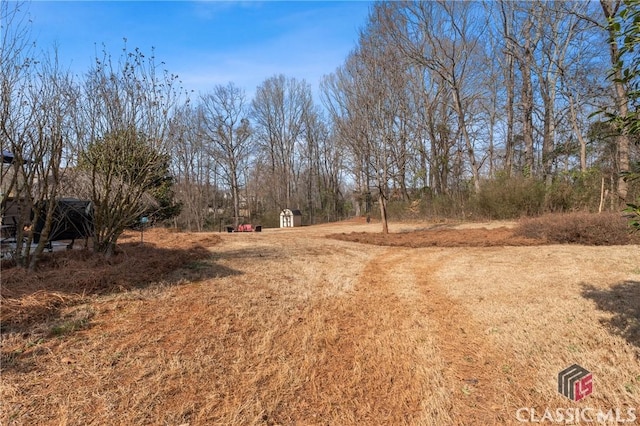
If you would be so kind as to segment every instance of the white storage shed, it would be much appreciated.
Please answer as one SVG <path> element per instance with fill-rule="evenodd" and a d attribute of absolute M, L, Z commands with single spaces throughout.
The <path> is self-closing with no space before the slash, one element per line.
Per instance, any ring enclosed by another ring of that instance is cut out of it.
<path fill-rule="evenodd" d="M 296 227 L 300 227 L 302 224 L 302 214 L 299 210 L 291 209 L 283 209 L 280 214 L 280 228 Z"/>

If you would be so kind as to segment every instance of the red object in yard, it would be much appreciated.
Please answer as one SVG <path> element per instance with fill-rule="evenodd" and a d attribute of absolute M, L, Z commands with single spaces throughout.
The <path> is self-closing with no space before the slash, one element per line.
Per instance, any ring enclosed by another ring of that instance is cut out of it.
<path fill-rule="evenodd" d="M 229 226 L 227 226 L 227 231 L 230 232 L 261 232 L 262 228 L 261 224 L 254 227 L 254 226 L 250 224 L 240 224 L 242 225 L 238 225 L 238 227 L 234 229 L 233 227 Z"/>

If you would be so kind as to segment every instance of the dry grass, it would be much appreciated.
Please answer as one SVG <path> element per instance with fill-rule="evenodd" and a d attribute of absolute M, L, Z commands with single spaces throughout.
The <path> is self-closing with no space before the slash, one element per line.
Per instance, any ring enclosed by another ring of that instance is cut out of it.
<path fill-rule="evenodd" d="M 103 292 L 69 302 L 71 291 L 48 292 L 56 313 L 32 321 L 27 329 L 6 330 L 2 337 L 2 424 L 191 424 L 344 424 L 516 424 L 515 411 L 518 407 L 638 407 L 640 403 L 640 271 L 638 246 L 596 247 L 577 246 L 417 248 L 383 247 L 326 239 L 323 235 L 355 229 L 377 232 L 379 224 L 348 223 L 283 231 L 269 229 L 260 234 L 223 234 L 221 244 L 210 236 L 164 234 L 155 243 L 165 240 L 176 252 L 199 244 L 198 259 L 185 258 L 170 271 L 150 275 L 145 284 L 125 284 L 126 290 Z M 595 392 L 579 404 L 556 394 L 556 373 L 572 363 L 580 364 L 595 374 Z M 425 224 L 405 224 L 394 229 L 424 228 Z M 26 299 L 36 293 L 23 293 L 5 298 Z M 128 257 L 136 257 L 137 250 L 128 250 Z"/>
<path fill-rule="evenodd" d="M 37 273 L 30 273 L 5 261 L 0 270 L 2 281 L 0 292 L 2 303 L 0 318 L 3 327 L 24 328 L 35 322 L 45 319 L 62 306 L 84 300 L 87 296 L 125 291 L 155 283 L 165 278 L 168 273 L 210 255 L 205 246 L 216 245 L 221 239 L 214 234 L 178 234 L 158 229 L 147 236 L 147 242 L 140 242 L 140 234 L 132 232 L 124 235 L 118 248 L 120 254 L 108 259 L 84 249 L 46 254 Z"/>

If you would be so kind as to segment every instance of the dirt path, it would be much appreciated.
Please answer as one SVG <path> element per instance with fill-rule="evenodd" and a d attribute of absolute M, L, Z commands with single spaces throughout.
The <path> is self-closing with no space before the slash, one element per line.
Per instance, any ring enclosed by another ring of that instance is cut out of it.
<path fill-rule="evenodd" d="M 324 389 L 324 400 L 331 394 L 332 405 L 320 404 L 327 410 L 326 418 L 332 419 L 331 424 L 342 422 L 368 424 L 451 424 L 450 410 L 452 404 L 441 372 L 445 367 L 434 345 L 431 323 L 415 309 L 415 304 L 406 298 L 407 294 L 395 291 L 405 285 L 404 280 L 412 280 L 405 272 L 390 267 L 390 249 L 363 265 L 361 276 L 351 292 L 340 301 L 330 300 L 314 306 L 313 312 L 326 316 L 326 331 L 335 330 L 335 336 L 326 342 L 326 356 L 312 369 L 316 384 Z"/>
<path fill-rule="evenodd" d="M 396 253 L 396 268 L 411 270 L 415 277 L 415 283 L 421 297 L 412 299 L 415 308 L 434 322 L 437 348 L 447 367 L 445 374 L 447 384 L 451 390 L 453 403 L 452 416 L 459 424 L 505 424 L 513 422 L 513 413 L 523 402 L 516 401 L 507 377 L 500 368 L 509 363 L 508 354 L 496 347 L 487 336 L 482 325 L 475 321 L 473 313 L 447 294 L 446 283 L 437 278 L 437 273 L 445 267 L 454 254 L 449 251 L 414 251 L 405 253 Z M 526 379 L 520 381 L 520 385 L 527 387 Z"/>
<path fill-rule="evenodd" d="M 394 377 L 400 389 L 389 389 L 387 395 L 398 395 L 411 388 L 405 395 L 406 416 L 403 420 L 411 420 L 426 424 L 509 424 L 518 405 L 505 392 L 507 385 L 504 374 L 498 374 L 500 367 L 506 364 L 505 354 L 490 345 L 480 325 L 473 321 L 473 315 L 449 297 L 435 275 L 451 255 L 443 251 L 423 250 L 389 249 L 368 263 L 352 301 L 364 326 L 357 329 L 355 335 L 368 335 L 382 336 L 393 333 L 386 342 L 379 337 L 372 347 L 363 348 L 363 352 L 370 354 L 367 362 L 378 372 L 385 372 L 385 365 L 396 366 Z M 386 345 L 392 352 L 386 357 L 378 357 L 376 349 Z M 393 359 L 403 360 L 400 366 Z M 386 400 L 383 394 L 381 400 Z"/>

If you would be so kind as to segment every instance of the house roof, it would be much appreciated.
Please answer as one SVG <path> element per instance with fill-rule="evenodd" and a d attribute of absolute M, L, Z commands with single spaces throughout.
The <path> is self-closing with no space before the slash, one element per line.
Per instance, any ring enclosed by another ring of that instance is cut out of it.
<path fill-rule="evenodd" d="M 9 164 L 13 162 L 14 156 L 13 154 L 7 151 L 3 150 L 2 149 L 1 155 L 3 164 Z"/>
<path fill-rule="evenodd" d="M 9 164 L 13 163 L 16 157 L 12 152 L 6 150 L 2 150 L 1 153 L 1 163 L 4 164 Z M 31 160 L 27 159 L 22 159 L 22 161 L 28 164 L 32 162 Z"/>

